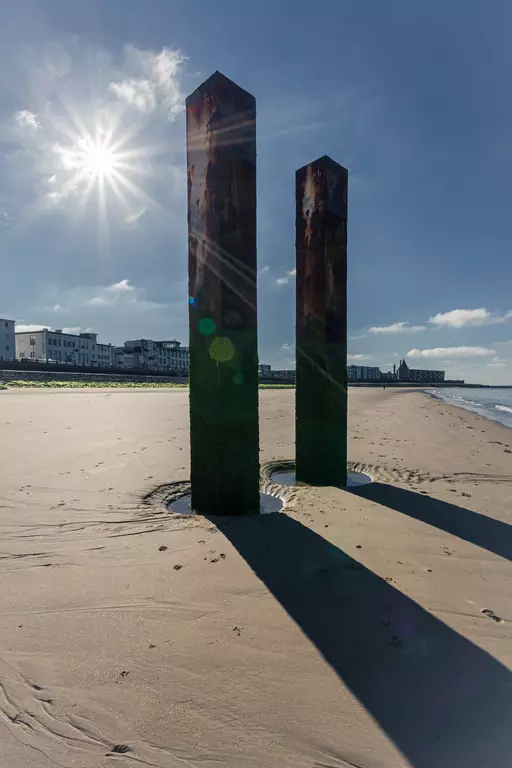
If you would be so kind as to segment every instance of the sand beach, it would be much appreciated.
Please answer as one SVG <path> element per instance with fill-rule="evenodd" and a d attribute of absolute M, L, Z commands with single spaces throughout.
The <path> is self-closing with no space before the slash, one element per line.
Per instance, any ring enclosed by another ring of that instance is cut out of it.
<path fill-rule="evenodd" d="M 370 474 L 374 482 L 352 493 L 332 488 L 282 488 L 285 507 L 281 514 L 248 519 L 179 517 L 168 514 L 161 501 L 186 486 L 189 474 L 188 390 L 7 390 L 0 392 L 0 765 L 10 768 L 94 768 L 111 765 L 230 767 L 480 768 L 510 765 L 512 694 L 512 430 L 418 392 L 361 388 L 349 391 L 351 467 Z M 260 391 L 261 464 L 265 473 L 275 462 L 291 461 L 294 449 L 294 390 Z"/>

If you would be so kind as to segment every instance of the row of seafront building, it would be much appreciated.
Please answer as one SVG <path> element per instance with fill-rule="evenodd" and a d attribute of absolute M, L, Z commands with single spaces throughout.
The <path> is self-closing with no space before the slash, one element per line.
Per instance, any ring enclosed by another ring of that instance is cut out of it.
<path fill-rule="evenodd" d="M 75 334 L 46 328 L 32 331 L 16 331 L 14 320 L 0 319 L 0 361 L 18 360 L 32 362 L 74 365 L 107 369 L 142 370 L 173 373 L 182 376 L 189 375 L 189 349 L 176 340 L 153 341 L 148 339 L 128 340 L 121 346 L 97 342 L 97 334 L 90 332 Z M 393 366 L 393 371 L 384 372 L 378 367 L 358 365 L 347 365 L 347 382 L 409 382 L 430 384 L 445 383 L 445 372 L 440 370 L 411 369 L 403 358 L 398 367 Z M 273 370 L 270 365 L 260 364 L 259 369 L 259 378 L 295 382 L 295 370 Z"/>
<path fill-rule="evenodd" d="M 16 331 L 14 321 L 0 318 L 0 361 L 21 361 L 103 368 L 146 370 L 176 373 L 178 375 L 188 375 L 189 367 L 189 350 L 176 340 L 153 341 L 148 339 L 128 340 L 121 346 L 98 342 L 96 334 L 91 332 L 73 333 L 45 328 L 31 331 Z"/>
<path fill-rule="evenodd" d="M 378 382 L 382 384 L 397 382 L 403 383 L 408 382 L 413 383 L 434 384 L 451 383 L 464 384 L 463 380 L 451 381 L 445 379 L 445 370 L 417 369 L 409 368 L 404 358 L 397 368 L 394 364 L 392 372 L 382 371 L 379 367 L 359 365 L 347 365 L 347 377 L 348 383 L 373 383 Z M 259 372 L 260 378 L 281 380 L 295 382 L 295 370 L 273 370 L 270 365 L 259 365 Z"/>
<path fill-rule="evenodd" d="M 446 383 L 445 376 L 445 371 L 441 370 L 417 369 L 409 368 L 405 359 L 401 359 L 398 368 L 393 364 L 393 371 L 385 372 L 381 371 L 378 367 L 351 365 L 347 367 L 347 376 L 349 382 L 365 382 L 378 381 L 383 383 L 388 382 L 400 382 L 423 383 L 427 384 Z M 464 383 L 459 381 L 455 383 Z"/>

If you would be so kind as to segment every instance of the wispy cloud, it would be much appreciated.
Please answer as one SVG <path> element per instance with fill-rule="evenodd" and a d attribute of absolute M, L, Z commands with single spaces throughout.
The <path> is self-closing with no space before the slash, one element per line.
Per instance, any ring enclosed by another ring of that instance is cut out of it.
<path fill-rule="evenodd" d="M 131 285 L 128 279 L 123 279 L 121 281 L 99 289 L 98 293 L 88 300 L 88 303 L 92 305 L 104 305 L 111 304 L 118 300 L 121 295 L 135 291 L 135 287 Z M 135 297 L 132 301 L 135 303 L 137 300 Z"/>
<path fill-rule="evenodd" d="M 491 355 L 495 355 L 496 350 L 477 346 L 459 346 L 457 347 L 425 349 L 411 349 L 408 353 L 408 357 L 419 358 L 456 358 L 479 357 Z"/>
<path fill-rule="evenodd" d="M 294 268 L 286 272 L 284 276 L 277 278 L 276 283 L 278 285 L 283 285 L 287 284 L 296 277 L 296 268 Z"/>
<path fill-rule="evenodd" d="M 125 220 L 125 224 L 129 226 L 134 226 L 137 222 L 147 211 L 147 207 L 141 207 L 141 208 L 132 213 L 126 215 Z"/>
<path fill-rule="evenodd" d="M 67 327 L 55 326 L 48 324 L 47 325 L 41 324 L 20 324 L 16 323 L 15 328 L 16 332 L 34 332 L 46 329 L 50 330 L 54 330 L 55 327 L 61 329 L 63 333 L 74 334 L 76 335 L 83 331 L 80 326 L 69 326 Z"/>
<path fill-rule="evenodd" d="M 485 308 L 471 309 L 456 309 L 444 313 L 440 313 L 430 318 L 428 322 L 439 327 L 446 327 L 457 328 L 481 326 L 497 324 L 503 323 L 512 317 L 512 310 L 502 314 L 493 313 Z"/>
<path fill-rule="evenodd" d="M 152 112 L 156 107 L 157 103 L 154 85 L 148 81 L 144 80 L 129 79 L 118 83 L 110 83 L 110 90 L 120 99 L 126 102 L 127 104 L 141 112 Z"/>
<path fill-rule="evenodd" d="M 355 353 L 357 354 L 349 354 L 347 355 L 347 359 L 352 360 L 368 360 L 372 358 L 370 357 L 372 356 L 359 353 Z"/>
<path fill-rule="evenodd" d="M 365 338 L 367 338 L 367 334 L 363 333 L 361 334 L 353 335 L 348 337 L 350 341 L 351 340 L 359 340 Z"/>
<path fill-rule="evenodd" d="M 52 327 L 48 325 L 34 324 L 20 324 L 16 323 L 15 328 L 15 332 L 35 332 L 41 330 Z"/>
<path fill-rule="evenodd" d="M 487 365 L 487 367 L 493 367 L 497 368 L 502 367 L 507 367 L 507 365 L 511 362 L 507 359 L 496 356 L 492 358 L 492 359 Z"/>
<path fill-rule="evenodd" d="M 131 107 L 141 113 L 151 113 L 160 107 L 166 111 L 171 120 L 184 108 L 184 96 L 181 89 L 179 76 L 186 59 L 180 51 L 165 48 L 158 53 L 147 51 L 139 50 L 132 46 L 127 46 L 124 50 L 125 69 L 133 74 L 118 81 L 112 81 L 109 86 L 111 93 Z"/>
<path fill-rule="evenodd" d="M 65 78 L 55 77 L 48 81 L 43 79 L 34 101 L 24 103 L 25 108 L 11 114 L 8 130 L 15 149 L 8 153 L 12 183 L 30 199 L 30 218 L 59 210 L 97 215 L 102 242 L 108 242 L 111 225 L 133 228 L 146 212 L 161 213 L 164 209 L 158 202 L 160 195 L 166 199 L 166 220 L 168 216 L 169 179 L 176 195 L 181 194 L 184 173 L 169 123 L 184 107 L 184 98 L 181 83 L 186 58 L 180 51 L 164 48 L 159 51 L 141 50 L 133 46 L 126 46 L 119 61 L 105 53 L 92 50 L 87 58 L 94 66 L 86 66 L 81 51 L 70 44 L 69 64 Z M 88 82 L 87 96 L 82 99 L 84 82 Z M 95 52 L 100 66 L 94 65 Z"/>
<path fill-rule="evenodd" d="M 95 285 L 45 289 L 39 297 L 29 297 L 23 310 L 19 311 L 20 324 L 16 330 L 38 330 L 42 328 L 72 328 L 74 332 L 91 330 L 98 333 L 103 341 L 121 343 L 130 338 L 137 338 L 142 334 L 149 338 L 162 338 L 167 332 L 170 318 L 178 338 L 185 338 L 187 325 L 186 316 L 186 280 L 178 281 L 170 288 L 168 301 L 162 302 L 148 298 L 145 290 L 125 278 L 109 285 Z"/>
<path fill-rule="evenodd" d="M 14 119 L 17 124 L 20 128 L 27 129 L 34 131 L 38 131 L 43 127 L 37 116 L 34 112 L 25 109 L 19 111 L 14 114 Z"/>
<path fill-rule="evenodd" d="M 421 325 L 412 325 L 406 321 L 400 321 L 387 326 L 375 326 L 369 328 L 369 333 L 376 334 L 395 334 L 402 333 L 419 332 L 425 330 L 427 326 Z"/>
<path fill-rule="evenodd" d="M 116 295 L 118 294 L 135 290 L 134 286 L 131 285 L 128 279 L 123 279 L 118 282 L 108 286 L 104 290 L 109 293 Z"/>
<path fill-rule="evenodd" d="M 12 222 L 12 218 L 10 214 L 2 207 L 0 207 L 0 226 L 6 227 L 10 226 Z"/>
<path fill-rule="evenodd" d="M 268 265 L 264 265 L 264 266 L 260 268 L 259 272 L 261 273 L 259 274 L 265 274 L 269 272 L 270 270 L 270 266 Z"/>

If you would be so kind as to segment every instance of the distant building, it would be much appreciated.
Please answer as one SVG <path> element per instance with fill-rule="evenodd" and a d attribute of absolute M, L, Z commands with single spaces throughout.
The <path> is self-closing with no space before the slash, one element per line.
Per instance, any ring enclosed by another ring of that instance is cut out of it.
<path fill-rule="evenodd" d="M 98 366 L 103 367 L 112 367 L 114 363 L 114 347 L 110 344 L 98 343 L 97 341 L 96 346 L 97 352 Z"/>
<path fill-rule="evenodd" d="M 0 360 L 14 360 L 16 357 L 15 330 L 15 321 L 6 319 L 0 318 Z"/>
<path fill-rule="evenodd" d="M 409 368 L 404 358 L 400 363 L 398 370 L 398 381 L 405 382 L 441 383 L 445 381 L 445 372 L 439 370 L 413 369 Z"/>
<path fill-rule="evenodd" d="M 289 382 L 295 382 L 296 372 L 294 369 L 287 369 L 283 370 L 272 370 L 272 378 L 283 380 Z"/>
<path fill-rule="evenodd" d="M 367 366 L 349 365 L 347 368 L 347 378 L 349 382 L 354 381 L 376 381 L 380 380 L 381 376 L 380 368 Z"/>
<path fill-rule="evenodd" d="M 265 364 L 259 364 L 258 369 L 259 378 L 264 379 L 274 379 L 288 382 L 289 383 L 294 383 L 296 373 L 295 369 L 277 370 L 272 369 L 271 365 Z"/>
<path fill-rule="evenodd" d="M 127 340 L 123 347 L 115 347 L 115 357 L 116 365 L 127 368 L 144 369 L 158 371 L 172 371 L 182 375 L 187 375 L 189 371 L 189 347 L 182 347 L 180 342 L 176 340 L 154 341 L 149 339 Z"/>
<path fill-rule="evenodd" d="M 97 333 L 88 333 L 72 334 L 57 330 L 42 329 L 37 331 L 15 333 L 16 355 L 17 360 L 27 360 L 70 364 L 100 367 L 112 367 L 112 345 L 97 343 Z"/>

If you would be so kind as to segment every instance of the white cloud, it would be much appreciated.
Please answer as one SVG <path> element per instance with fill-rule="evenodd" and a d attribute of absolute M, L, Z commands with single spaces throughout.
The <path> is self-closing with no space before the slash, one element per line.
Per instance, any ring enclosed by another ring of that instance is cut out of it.
<path fill-rule="evenodd" d="M 123 280 L 108 286 L 103 290 L 110 294 L 116 295 L 127 292 L 135 290 L 134 286 L 131 285 L 128 279 L 123 279 Z"/>
<path fill-rule="evenodd" d="M 33 332 L 42 330 L 50 327 L 51 326 L 36 324 L 20 324 L 16 323 L 15 328 L 15 332 Z"/>
<path fill-rule="evenodd" d="M 282 345 L 282 349 L 285 350 L 290 350 L 294 348 L 294 345 L 289 343 L 285 343 Z"/>
<path fill-rule="evenodd" d="M 349 354 L 347 355 L 347 359 L 352 360 L 362 360 L 371 359 L 371 357 L 372 356 L 359 353 L 355 354 Z"/>
<path fill-rule="evenodd" d="M 351 336 L 348 336 L 349 340 L 357 340 L 365 338 L 367 338 L 367 334 L 363 334 L 365 333 L 361 334 Z"/>
<path fill-rule="evenodd" d="M 425 330 L 425 326 L 419 325 L 414 326 L 409 324 L 407 321 L 400 321 L 387 326 L 370 327 L 368 332 L 375 334 L 383 334 L 390 333 L 394 334 L 398 333 L 417 332 Z"/>
<path fill-rule="evenodd" d="M 63 333 L 74 334 L 76 335 L 80 333 L 82 329 L 81 328 L 80 326 L 73 326 L 69 327 L 65 327 L 62 329 Z"/>
<path fill-rule="evenodd" d="M 296 277 L 296 268 L 294 268 L 290 270 L 286 272 L 286 273 L 283 277 L 277 278 L 276 283 L 278 285 L 282 285 L 287 284 L 293 279 Z"/>
<path fill-rule="evenodd" d="M 41 130 L 42 126 L 38 119 L 37 115 L 33 112 L 29 110 L 21 110 L 15 113 L 14 118 L 17 124 L 22 128 L 26 128 L 35 131 Z"/>
<path fill-rule="evenodd" d="M 260 274 L 265 274 L 269 272 L 270 271 L 270 267 L 269 265 L 265 265 L 259 270 Z"/>
<path fill-rule="evenodd" d="M 440 313 L 430 318 L 428 322 L 439 327 L 443 327 L 460 328 L 474 326 L 472 327 L 503 323 L 512 317 L 512 311 L 509 311 L 502 315 L 494 314 L 490 312 L 485 308 L 472 309 L 474 310 L 464 309 L 456 309 L 444 313 Z"/>
<path fill-rule="evenodd" d="M 142 113 L 151 113 L 160 107 L 168 112 L 169 118 L 173 118 L 183 110 L 184 98 L 180 84 L 180 73 L 186 59 L 179 50 L 171 50 L 165 47 L 158 53 L 140 50 L 132 46 L 127 46 L 124 51 L 125 63 L 125 69 L 129 71 L 131 75 L 118 81 L 112 81 L 109 86 L 109 91 L 133 109 Z"/>
<path fill-rule="evenodd" d="M 120 99 L 124 101 L 129 105 L 140 112 L 152 112 L 156 109 L 157 101 L 154 84 L 147 80 L 139 80 L 131 79 L 118 83 L 110 83 L 110 90 Z"/>
<path fill-rule="evenodd" d="M 498 356 L 492 358 L 491 362 L 487 364 L 487 367 L 506 367 L 509 363 L 510 361 L 506 359 L 505 359 Z"/>
<path fill-rule="evenodd" d="M 87 62 L 98 61 L 94 77 L 90 83 L 90 66 L 85 63 L 79 43 L 67 46 L 74 51 L 73 62 L 63 49 L 61 57 L 70 59 L 65 80 L 45 79 L 44 74 L 37 92 L 37 102 L 27 105 L 33 108 L 11 113 L 9 131 L 15 150 L 8 151 L 9 171 L 15 184 L 24 187 L 28 199 L 37 198 L 33 204 L 47 213 L 75 210 L 78 202 L 82 211 L 89 209 L 99 216 L 97 201 L 103 176 L 114 183 L 104 185 L 105 198 L 118 204 L 109 210 L 109 225 L 132 228 L 147 210 L 164 211 L 158 200 L 165 197 L 166 220 L 169 207 L 169 185 L 173 195 L 181 199 L 184 186 L 182 159 L 176 155 L 176 136 L 169 133 L 169 120 L 183 109 L 184 103 L 181 81 L 186 59 L 180 52 L 164 48 L 159 51 L 144 51 L 131 46 L 124 48 L 120 60 L 94 49 L 87 52 Z M 116 179 L 112 181 L 109 168 L 116 169 Z M 104 154 L 107 168 L 104 174 L 101 167 Z M 74 107 L 68 110 L 70 94 Z M 44 50 L 37 55 L 44 61 Z"/>
<path fill-rule="evenodd" d="M 0 207 L 0 226 L 6 227 L 10 226 L 12 222 L 12 218 L 10 214 L 2 207 Z"/>
<path fill-rule="evenodd" d="M 126 278 L 116 283 L 104 287 L 82 288 L 75 289 L 69 294 L 67 306 L 92 307 L 96 309 L 113 309 L 117 312 L 123 309 L 131 313 L 135 312 L 161 310 L 169 305 L 148 300 L 144 298 L 144 291 L 131 284 Z"/>
<path fill-rule="evenodd" d="M 408 353 L 408 357 L 419 358 L 442 358 L 449 357 L 454 358 L 477 357 L 491 355 L 495 354 L 495 350 L 481 347 L 460 346 L 458 347 L 423 349 L 411 349 Z"/>
<path fill-rule="evenodd" d="M 148 338 L 165 338 L 169 331 L 169 317 L 174 328 L 173 335 L 185 343 L 188 325 L 186 305 L 186 280 L 177 280 L 169 290 L 169 301 L 161 302 L 147 298 L 144 290 L 125 279 L 107 286 L 79 286 L 69 289 L 56 287 L 45 291 L 39 297 L 29 296 L 24 308 L 17 313 L 21 323 L 16 326 L 17 331 L 32 331 L 57 327 L 75 334 L 84 331 L 98 332 L 102 341 L 122 343 L 129 338 L 137 338 L 142 335 Z M 51 322 L 47 324 L 29 322 L 51 317 Z"/>
<path fill-rule="evenodd" d="M 147 207 L 142 207 L 131 214 L 128 214 L 125 218 L 125 223 L 130 226 L 131 225 L 135 225 L 138 220 L 147 212 Z"/>

